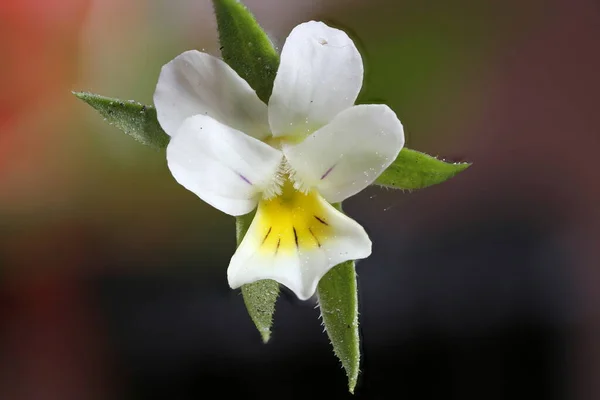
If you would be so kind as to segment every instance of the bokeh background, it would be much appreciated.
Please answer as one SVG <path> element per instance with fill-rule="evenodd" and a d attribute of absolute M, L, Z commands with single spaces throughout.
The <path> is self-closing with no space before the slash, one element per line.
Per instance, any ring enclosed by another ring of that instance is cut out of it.
<path fill-rule="evenodd" d="M 597 0 L 466 0 L 444 1 L 400 0 L 245 0 L 279 48 L 294 25 L 314 18 L 348 30 L 358 43 L 367 67 L 361 102 L 386 102 L 397 112 L 406 129 L 408 147 L 456 161 L 472 161 L 475 165 L 447 183 L 411 193 L 370 188 L 346 202 L 346 210 L 366 227 L 374 242 L 373 256 L 358 264 L 363 361 L 356 399 L 600 399 L 600 191 L 598 97 L 600 90 L 600 6 Z M 70 90 L 83 90 L 150 103 L 160 67 L 181 52 L 194 48 L 219 55 L 215 22 L 209 0 L 1 0 L 0 5 L 0 396 L 1 400 L 196 399 L 238 395 L 247 398 L 348 398 L 344 373 L 332 353 L 313 301 L 299 302 L 286 291 L 279 300 L 272 341 L 264 346 L 245 311 L 240 292 L 228 289 L 225 270 L 235 246 L 233 219 L 216 211 L 177 184 L 167 170 L 164 153 L 145 148 L 104 122 L 94 111 L 71 95 Z"/>

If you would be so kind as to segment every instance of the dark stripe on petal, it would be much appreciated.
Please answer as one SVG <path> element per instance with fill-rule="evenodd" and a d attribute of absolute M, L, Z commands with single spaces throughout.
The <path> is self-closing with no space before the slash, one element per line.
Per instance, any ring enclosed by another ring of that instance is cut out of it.
<path fill-rule="evenodd" d="M 264 244 L 270 234 L 272 230 L 272 225 L 269 229 L 262 242 L 262 244 Z"/>
<path fill-rule="evenodd" d="M 247 183 L 251 185 L 252 185 L 252 182 L 247 179 L 246 177 L 239 173 L 237 173 L 240 178 L 241 178 Z"/>
<path fill-rule="evenodd" d="M 319 248 L 321 247 L 321 244 L 319 240 L 310 227 L 309 226 L 309 231 L 314 238 Z"/>
<path fill-rule="evenodd" d="M 296 247 L 298 248 L 299 246 L 298 238 L 296 229 L 297 228 L 293 227 L 293 231 L 295 240 Z"/>
<path fill-rule="evenodd" d="M 335 164 L 329 168 L 321 177 L 320 179 L 322 180 L 327 177 L 334 168 L 335 166 Z"/>
<path fill-rule="evenodd" d="M 321 223 L 328 226 L 329 224 L 325 221 L 319 217 L 315 215 L 314 217 Z"/>

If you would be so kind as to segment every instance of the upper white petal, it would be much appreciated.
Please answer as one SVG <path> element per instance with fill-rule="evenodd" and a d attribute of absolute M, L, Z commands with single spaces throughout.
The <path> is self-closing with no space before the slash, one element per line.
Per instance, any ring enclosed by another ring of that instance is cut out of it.
<path fill-rule="evenodd" d="M 283 152 L 294 173 L 294 178 L 299 186 L 306 188 L 316 187 L 323 197 L 332 203 L 339 202 L 361 191 L 369 185 L 394 161 L 404 144 L 404 134 L 402 125 L 393 111 L 385 105 L 358 105 L 344 111 L 337 116 L 332 122 L 311 135 L 298 145 L 284 145 Z"/>
<path fill-rule="evenodd" d="M 353 42 L 345 32 L 329 27 L 321 22 L 310 21 L 296 26 L 287 38 L 282 50 L 280 64 L 274 83 L 273 93 L 269 101 L 269 122 L 274 136 L 293 135 L 301 135 L 313 132 L 333 119 L 337 114 L 353 105 L 362 86 L 363 74 L 363 65 L 361 56 Z"/>
<path fill-rule="evenodd" d="M 319 201 L 321 205 L 319 217 L 326 221 L 330 234 L 320 239 L 320 245 L 306 246 L 301 242 L 292 249 L 284 249 L 277 251 L 270 251 L 264 249 L 265 233 L 269 231 L 261 214 L 261 208 L 260 204 L 256 215 L 247 233 L 232 258 L 228 268 L 228 280 L 231 287 L 236 288 L 242 285 L 264 279 L 272 279 L 284 285 L 294 292 L 300 300 L 305 300 L 313 296 L 320 280 L 331 268 L 345 261 L 367 258 L 371 253 L 371 242 L 366 232 L 358 223 L 337 210 L 319 196 Z M 290 234 L 293 227 L 289 226 Z"/>
<path fill-rule="evenodd" d="M 186 119 L 167 147 L 167 157 L 168 165 L 175 179 L 182 185 L 216 208 L 230 215 L 243 215 L 253 210 L 256 206 L 260 193 L 270 186 L 276 178 L 282 158 L 281 152 L 258 140 L 223 124 L 208 116 L 198 115 Z"/>
<path fill-rule="evenodd" d="M 161 71 L 154 96 L 154 101 L 157 111 L 158 122 L 168 135 L 174 136 L 185 119 L 194 115 L 207 115 L 222 123 L 260 139 L 269 135 L 267 107 L 258 97 L 253 89 L 228 65 L 223 61 L 211 55 L 197 51 L 191 50 L 183 53 L 164 66 Z"/>

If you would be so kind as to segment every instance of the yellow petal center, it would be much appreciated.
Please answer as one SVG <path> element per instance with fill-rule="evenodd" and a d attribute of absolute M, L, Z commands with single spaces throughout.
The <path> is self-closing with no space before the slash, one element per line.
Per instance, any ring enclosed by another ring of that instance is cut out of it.
<path fill-rule="evenodd" d="M 287 253 L 318 248 L 331 235 L 332 229 L 325 217 L 326 213 L 325 202 L 315 191 L 304 193 L 295 189 L 287 178 L 282 187 L 282 195 L 269 199 L 260 200 L 255 218 L 257 225 L 257 232 L 260 236 L 261 243 L 258 251 L 271 254 L 283 252 Z"/>

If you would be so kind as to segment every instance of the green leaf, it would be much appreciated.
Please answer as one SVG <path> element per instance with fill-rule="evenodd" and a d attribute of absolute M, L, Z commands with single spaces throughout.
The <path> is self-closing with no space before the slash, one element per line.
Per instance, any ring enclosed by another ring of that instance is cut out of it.
<path fill-rule="evenodd" d="M 441 183 L 451 178 L 460 172 L 468 168 L 472 163 L 449 163 L 423 153 L 405 148 L 403 148 L 396 159 L 376 180 L 375 184 L 398 189 L 419 189 Z"/>
<path fill-rule="evenodd" d="M 253 16 L 239 0 L 213 0 L 216 17 L 223 60 L 233 68 L 257 92 L 258 96 L 263 102 L 267 103 L 271 94 L 275 77 L 279 64 L 279 57 L 267 35 L 258 24 Z"/>
<path fill-rule="evenodd" d="M 326 331 L 333 346 L 335 354 L 340 360 L 347 374 L 349 390 L 352 394 L 356 385 L 359 372 L 360 354 L 358 325 L 358 304 L 357 285 L 354 261 L 347 261 L 331 269 L 321 280 L 318 285 L 317 292 L 321 314 Z"/>
<path fill-rule="evenodd" d="M 165 148 L 169 142 L 169 137 L 163 130 L 157 120 L 156 110 L 153 106 L 143 105 L 134 101 L 125 101 L 85 92 L 73 92 L 73 94 L 97 110 L 105 119 L 109 124 L 113 125 L 143 144 L 148 145 L 157 149 Z"/>
<path fill-rule="evenodd" d="M 267 343 L 270 339 L 273 316 L 275 309 L 275 304 L 279 294 L 279 284 L 273 280 L 262 280 L 249 284 L 243 285 L 241 290 L 247 310 L 251 318 L 261 335 L 263 342 Z M 239 246 L 251 223 L 254 216 L 255 212 L 250 213 L 236 218 L 236 231 L 237 245 Z"/>

